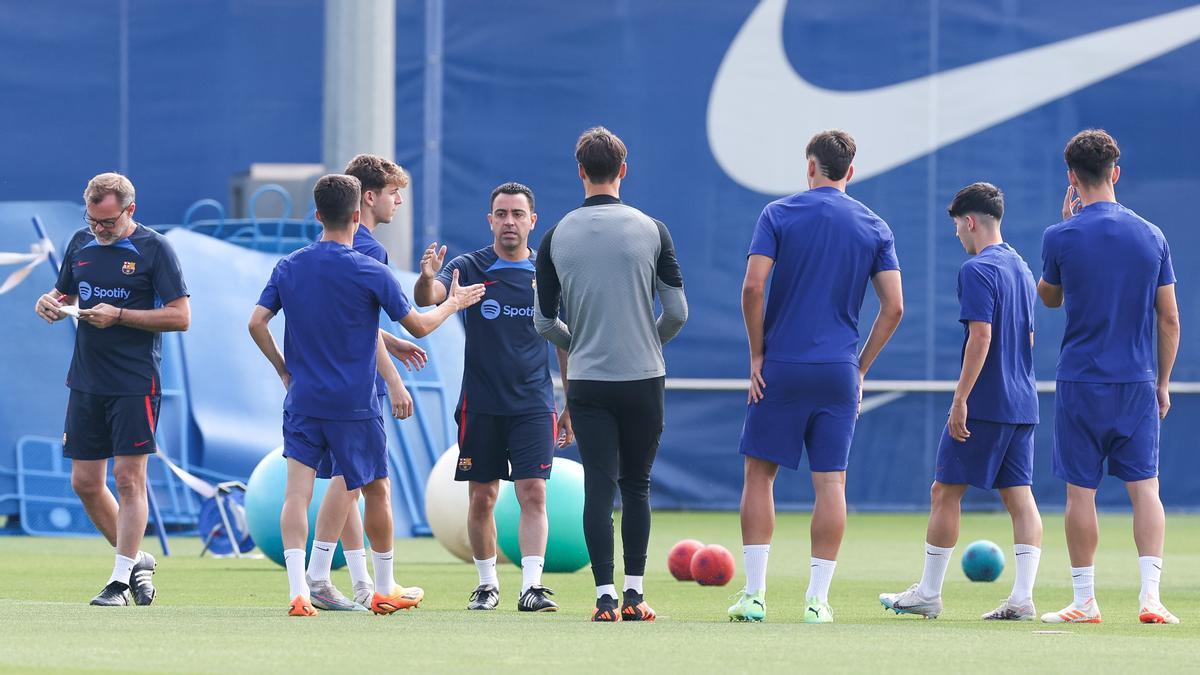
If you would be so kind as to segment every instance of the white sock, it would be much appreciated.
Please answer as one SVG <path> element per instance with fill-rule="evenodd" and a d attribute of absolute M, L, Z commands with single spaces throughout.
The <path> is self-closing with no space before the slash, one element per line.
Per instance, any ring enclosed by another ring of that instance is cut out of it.
<path fill-rule="evenodd" d="M 606 595 L 615 599 L 618 597 L 616 589 L 614 584 L 606 584 L 608 585 L 596 586 L 596 596 L 598 600 L 602 596 Z"/>
<path fill-rule="evenodd" d="M 929 599 L 941 596 L 945 575 L 955 547 L 942 548 L 926 543 L 925 548 L 925 560 L 922 578 L 918 590 L 919 596 Z"/>
<path fill-rule="evenodd" d="M 313 581 L 328 581 L 330 577 L 331 567 L 336 546 L 336 542 L 324 542 L 314 540 L 309 558 L 307 574 Z"/>
<path fill-rule="evenodd" d="M 132 569 L 137 560 L 120 555 L 118 552 L 115 556 L 115 562 L 113 570 L 108 583 L 115 581 L 128 585 L 130 584 Z"/>
<path fill-rule="evenodd" d="M 766 591 L 766 575 L 770 545 L 766 544 L 743 545 L 744 565 L 746 572 L 746 584 L 745 593 L 750 594 Z"/>
<path fill-rule="evenodd" d="M 310 593 L 305 577 L 305 551 L 301 549 L 285 549 L 284 555 L 289 584 L 289 600 L 299 596 L 309 597 Z"/>
<path fill-rule="evenodd" d="M 828 592 L 836 566 L 836 561 L 811 557 L 810 562 L 810 580 L 805 598 L 814 597 L 823 602 L 828 602 Z"/>
<path fill-rule="evenodd" d="M 1158 600 L 1161 574 L 1163 562 L 1162 558 L 1151 556 L 1142 556 L 1138 557 L 1141 579 L 1141 589 L 1139 595 L 1139 600 L 1144 603 L 1148 597 Z"/>
<path fill-rule="evenodd" d="M 1077 607 L 1083 607 L 1088 601 L 1094 597 L 1094 566 L 1089 566 L 1085 567 L 1072 567 L 1071 571 L 1074 596 L 1073 604 Z"/>
<path fill-rule="evenodd" d="M 1040 559 L 1041 551 L 1039 547 L 1023 544 L 1015 544 L 1013 548 L 1016 568 L 1015 581 L 1009 598 L 1018 603 L 1032 599 L 1033 588 Z"/>
<path fill-rule="evenodd" d="M 391 595 L 394 591 L 396 586 L 393 574 L 393 551 L 381 552 L 372 551 L 372 556 L 376 586 L 376 592 L 385 596 Z"/>
<path fill-rule="evenodd" d="M 521 561 L 522 571 L 522 585 L 521 592 L 523 593 L 531 587 L 541 585 L 541 577 L 544 565 L 544 557 L 540 556 L 524 556 Z M 495 563 L 493 558 L 493 575 Z"/>
<path fill-rule="evenodd" d="M 351 579 L 352 585 L 357 585 L 361 583 L 374 584 L 368 570 L 365 549 L 356 549 L 354 550 L 345 550 L 344 554 Z"/>
<path fill-rule="evenodd" d="M 639 594 L 643 594 L 643 581 L 644 577 L 640 575 L 636 576 L 630 575 L 626 575 L 624 581 L 623 590 L 632 590 Z"/>
<path fill-rule="evenodd" d="M 499 582 L 497 572 L 497 556 L 493 556 L 487 559 L 473 559 L 478 572 L 479 580 L 479 585 L 492 585 L 499 590 Z"/>

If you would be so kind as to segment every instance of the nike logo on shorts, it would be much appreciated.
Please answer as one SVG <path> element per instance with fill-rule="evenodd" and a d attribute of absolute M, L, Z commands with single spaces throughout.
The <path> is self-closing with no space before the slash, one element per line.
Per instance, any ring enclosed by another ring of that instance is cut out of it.
<path fill-rule="evenodd" d="M 551 468 L 553 464 L 540 464 L 539 466 L 540 470 L 546 470 Z"/>
<path fill-rule="evenodd" d="M 132 447 L 138 448 L 142 447 L 146 445 L 151 441 L 148 440 L 147 440 L 139 442 L 135 442 Z"/>

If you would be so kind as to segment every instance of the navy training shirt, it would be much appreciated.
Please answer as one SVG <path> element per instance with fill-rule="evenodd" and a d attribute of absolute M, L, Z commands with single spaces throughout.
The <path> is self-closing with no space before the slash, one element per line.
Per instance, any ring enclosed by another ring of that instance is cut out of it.
<path fill-rule="evenodd" d="M 835 187 L 822 187 L 791 195 L 768 204 L 758 219 L 748 254 L 770 256 L 775 262 L 764 318 L 764 356 L 766 360 L 802 363 L 857 363 L 858 321 L 868 280 L 880 271 L 899 269 L 892 232 L 886 223 L 867 207 Z"/>
<path fill-rule="evenodd" d="M 382 416 L 374 386 L 379 314 L 381 307 L 394 320 L 399 320 L 411 312 L 411 305 L 390 269 L 375 260 L 333 241 L 318 241 L 279 260 L 257 304 L 273 312 L 283 311 L 285 315 L 284 356 L 292 380 L 283 407 L 290 413 L 331 420 L 360 420 Z"/>
<path fill-rule="evenodd" d="M 132 234 L 109 245 L 99 244 L 90 229 L 85 227 L 74 234 L 67 248 L 55 287 L 59 293 L 78 296 L 78 308 L 89 309 L 101 303 L 136 310 L 151 310 L 188 295 L 179 261 L 169 241 L 162 235 L 138 223 Z M 100 329 L 80 320 L 77 328 L 74 352 L 67 378 L 67 387 L 81 392 L 104 396 L 133 396 L 156 395 L 160 393 L 161 333 L 120 325 Z"/>
<path fill-rule="evenodd" d="M 1176 283 L 1169 248 L 1161 230 L 1117 202 L 1097 202 L 1084 207 L 1078 214 L 1045 230 L 1043 241 L 1043 279 L 1050 284 L 1063 286 L 1066 324 L 1057 371 L 1057 380 L 1098 383 L 1126 383 L 1156 380 L 1155 306 L 1158 287 Z"/>
<path fill-rule="evenodd" d="M 388 265 L 388 257 L 386 249 L 373 235 L 369 228 L 360 223 L 355 233 L 353 248 L 356 251 L 374 259 L 385 265 Z M 385 381 L 376 368 L 375 386 L 379 396 L 388 395 L 388 389 Z"/>
<path fill-rule="evenodd" d="M 483 283 L 486 288 L 484 299 L 464 312 L 466 340 L 463 380 L 458 407 L 466 411 L 495 415 L 514 415 L 556 411 L 548 362 L 549 346 L 533 326 L 536 253 L 531 250 L 529 258 L 515 262 L 502 260 L 490 246 L 455 257 L 438 273 L 437 280 L 449 291 L 453 271 L 458 269 L 460 285 Z"/>
<path fill-rule="evenodd" d="M 991 340 L 985 361 L 967 402 L 969 419 L 1010 424 L 1035 424 L 1040 421 L 1030 335 L 1033 331 L 1033 316 L 1036 288 L 1031 270 L 1018 253 L 1005 242 L 987 247 L 963 263 L 959 270 L 957 292 L 961 307 L 959 320 L 964 324 L 964 354 L 971 321 L 991 323 Z"/>

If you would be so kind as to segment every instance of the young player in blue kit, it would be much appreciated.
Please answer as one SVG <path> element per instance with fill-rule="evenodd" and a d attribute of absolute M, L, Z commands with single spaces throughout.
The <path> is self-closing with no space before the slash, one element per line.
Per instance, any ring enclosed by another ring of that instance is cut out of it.
<path fill-rule="evenodd" d="M 1035 286 L 1032 271 L 1016 251 L 1002 240 L 1000 228 L 1004 210 L 1003 193 L 990 183 L 976 183 L 959 190 L 948 209 L 960 241 L 971 257 L 961 265 L 958 278 L 959 316 L 965 332 L 961 370 L 948 419 L 939 444 L 926 540 L 924 572 L 921 581 L 903 592 L 880 594 L 880 603 L 896 612 L 935 618 L 942 612 L 941 588 L 959 533 L 961 499 L 969 484 L 985 490 L 998 489 L 1013 522 L 1016 576 L 1011 595 L 997 608 L 981 617 L 986 620 L 1033 620 L 1036 614 L 1031 594 L 1041 553 L 1042 523 L 1032 492 L 1033 431 L 1038 419 L 1038 404 L 1032 356 Z"/>
<path fill-rule="evenodd" d="M 807 451 L 815 495 L 811 529 L 810 581 L 806 595 L 805 622 L 825 624 L 834 620 L 827 597 L 846 523 L 845 482 L 849 451 L 861 400 L 862 380 L 898 325 L 903 312 L 901 278 L 892 233 L 884 221 L 844 192 L 853 175 L 854 140 L 840 129 L 817 133 L 806 147 L 808 190 L 770 203 L 760 216 L 749 250 L 742 304 L 750 351 L 750 392 L 739 452 L 745 456 L 745 479 L 740 510 L 747 582 L 729 613 L 731 620 L 764 620 L 767 559 L 775 522 L 773 484 L 780 465 L 797 470 L 803 453 Z M 859 339 L 858 317 L 869 281 L 880 299 L 880 311 L 860 355 L 854 353 Z M 763 302 L 768 276 L 772 278 L 769 301 Z"/>
<path fill-rule="evenodd" d="M 369 609 L 375 586 L 367 570 L 362 521 L 358 510 L 359 490 L 346 490 L 344 480 L 330 458 L 317 469 L 317 477 L 331 479 L 315 523 L 315 533 L 306 578 L 313 604 L 318 609 L 336 611 L 360 611 Z M 410 182 L 407 173 L 395 163 L 376 155 L 360 154 L 348 163 L 345 173 L 358 179 L 361 187 L 360 220 L 354 233 L 353 250 L 388 265 L 387 249 L 373 236 L 377 227 L 390 222 L 402 202 L 401 191 Z M 380 329 L 377 350 L 377 373 L 375 383 L 380 409 L 399 419 L 407 419 L 413 412 L 413 402 L 388 354 L 396 356 L 410 369 L 420 369 L 426 362 L 425 352 L 416 345 Z M 329 579 L 338 538 L 342 543 L 353 590 L 353 601 L 345 597 Z M 347 513 L 344 524 L 333 521 L 332 514 Z"/>
<path fill-rule="evenodd" d="M 546 488 L 556 447 L 563 447 L 574 440 L 568 412 L 557 417 L 546 344 L 533 325 L 534 284 L 536 253 L 528 247 L 528 238 L 537 221 L 533 192 L 523 184 L 509 182 L 494 188 L 487 220 L 494 236 L 493 245 L 454 258 L 442 269 L 446 248 L 431 244 L 424 252 L 414 297 L 418 305 L 441 303 L 447 298 L 455 272 L 463 281 L 483 283 L 488 289 L 478 310 L 465 313 L 466 355 L 462 388 L 456 413 L 459 430 L 459 457 L 456 480 L 469 482 L 468 533 L 480 582 L 470 596 L 468 610 L 490 610 L 498 606 L 500 582 L 496 573 L 497 537 L 493 513 L 499 490 L 499 479 L 512 480 L 521 509 L 519 539 L 522 556 L 522 586 L 517 605 L 519 611 L 535 612 L 556 611 L 559 607 L 548 597 L 552 592 L 540 584 L 547 539 Z M 560 349 L 557 356 L 566 386 L 566 353 Z"/>
<path fill-rule="evenodd" d="M 307 511 L 318 466 L 330 455 L 349 491 L 361 488 L 366 500 L 365 529 L 372 542 L 376 589 L 370 606 L 375 613 L 386 614 L 418 604 L 424 598 L 422 589 L 397 587 L 393 575 L 393 537 L 385 433 L 374 382 L 378 339 L 378 314 L 381 308 L 417 337 L 426 335 L 455 313 L 477 302 L 483 294 L 483 285 L 460 288 L 454 275 L 449 301 L 430 313 L 415 313 L 389 268 L 353 250 L 354 227 L 359 221 L 360 182 L 352 176 L 328 175 L 318 181 L 313 193 L 318 217 L 324 227 L 321 240 L 279 260 L 248 324 L 251 335 L 287 388 L 283 419 L 284 455 L 288 460 L 288 479 L 280 521 L 289 586 L 291 616 L 315 616 L 305 575 L 305 544 L 308 530 Z M 267 324 L 281 308 L 286 313 L 285 354 L 281 354 Z M 330 515 L 332 522 L 345 522 L 345 512 Z"/>
<path fill-rule="evenodd" d="M 1094 497 L 1107 463 L 1107 472 L 1125 482 L 1133 509 L 1133 526 L 1141 576 L 1139 620 L 1145 623 L 1179 623 L 1178 619 L 1161 604 L 1159 590 L 1165 534 L 1165 515 L 1159 496 L 1158 473 L 1159 428 L 1170 407 L 1168 386 L 1179 343 L 1180 328 L 1170 251 L 1162 231 L 1116 201 L 1114 187 L 1121 173 L 1117 163 L 1121 153 L 1114 139 L 1103 130 L 1089 129 L 1074 136 L 1064 150 L 1069 182 L 1060 223 L 1047 228 L 1043 240 L 1043 273 L 1037 289 L 1045 305 L 1054 308 L 1065 305 L 1066 324 L 1057 371 L 1053 473 L 1068 484 L 1065 524 L 1074 593 L 1073 602 L 1059 612 L 1044 614 L 1042 620 L 1051 623 L 1098 623 L 1102 617 L 1094 595 L 1094 559 L 1099 536 Z"/>

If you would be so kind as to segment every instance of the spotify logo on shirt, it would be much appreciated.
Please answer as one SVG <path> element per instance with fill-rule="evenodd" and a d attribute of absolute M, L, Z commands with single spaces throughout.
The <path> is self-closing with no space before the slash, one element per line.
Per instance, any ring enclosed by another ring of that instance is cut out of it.
<path fill-rule="evenodd" d="M 93 296 L 99 300 L 107 298 L 112 299 L 128 299 L 130 296 L 130 291 L 124 288 L 105 288 L 97 286 L 93 287 L 89 282 L 81 281 L 78 288 L 78 294 L 81 301 L 89 301 Z"/>
<path fill-rule="evenodd" d="M 508 317 L 532 317 L 535 309 L 531 306 L 527 307 L 515 307 L 507 305 L 502 305 L 494 299 L 489 299 L 481 303 L 480 310 L 483 317 L 489 320 L 497 319 L 501 314 Z"/>

